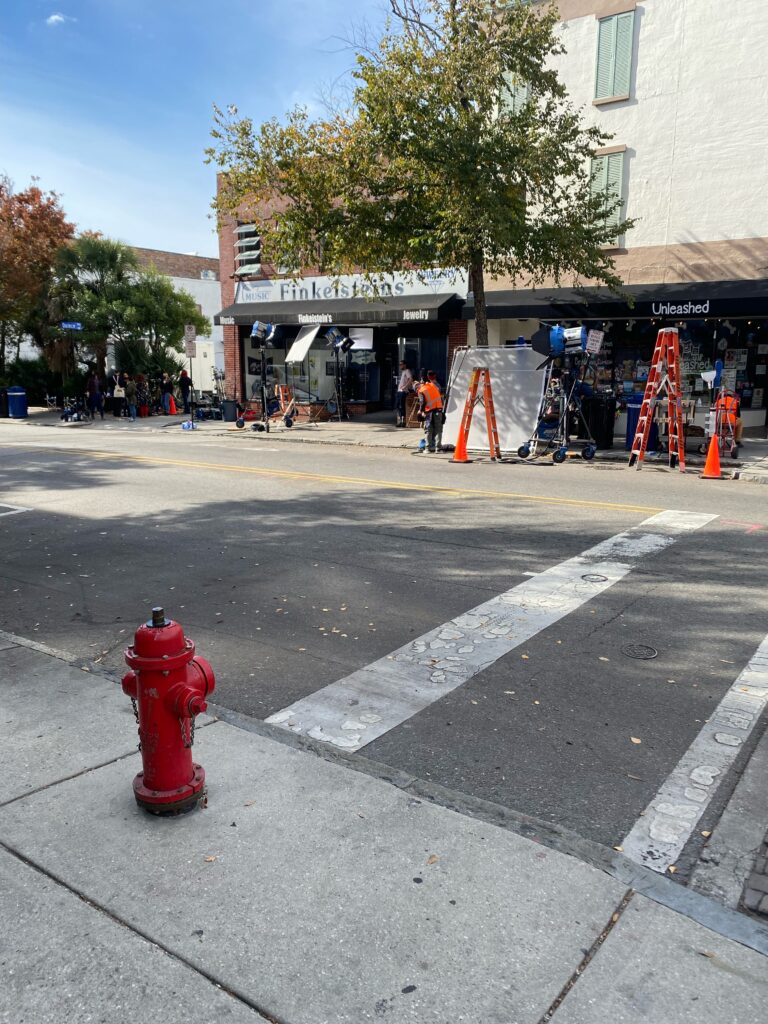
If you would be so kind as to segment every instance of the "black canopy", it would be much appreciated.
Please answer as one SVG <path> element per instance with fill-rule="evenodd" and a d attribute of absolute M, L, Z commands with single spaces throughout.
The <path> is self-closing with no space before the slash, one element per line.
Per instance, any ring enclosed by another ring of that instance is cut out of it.
<path fill-rule="evenodd" d="M 500 291 L 487 291 L 488 317 L 494 319 L 597 320 L 623 318 L 648 319 L 699 319 L 733 317 L 768 317 L 768 279 L 664 284 L 628 285 L 623 288 L 624 293 L 634 299 L 634 304 L 604 288 L 562 289 L 553 288 Z M 474 302 L 471 296 L 462 309 L 462 319 L 474 319 Z"/>
<path fill-rule="evenodd" d="M 362 298 L 336 299 L 324 301 L 306 301 L 259 303 L 236 303 L 222 310 L 214 319 L 215 324 L 250 325 L 257 320 L 277 324 L 335 324 L 348 325 L 435 321 L 459 318 L 462 301 L 454 292 L 430 295 L 399 296 L 371 301 Z"/>

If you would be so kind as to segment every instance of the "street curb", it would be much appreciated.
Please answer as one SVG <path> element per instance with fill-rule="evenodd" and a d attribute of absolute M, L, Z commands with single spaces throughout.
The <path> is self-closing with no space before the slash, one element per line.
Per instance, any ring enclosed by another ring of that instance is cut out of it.
<path fill-rule="evenodd" d="M 754 483 L 763 485 L 768 484 L 768 471 L 757 471 L 748 469 L 746 470 L 738 470 L 735 474 L 735 478 L 743 482 Z"/>
<path fill-rule="evenodd" d="M 342 751 L 312 739 L 233 711 L 209 703 L 208 712 L 222 722 L 334 763 L 393 785 L 417 799 L 422 799 L 455 812 L 496 826 L 587 864 L 603 872 L 650 900 L 759 953 L 768 956 L 768 925 L 727 907 L 667 876 L 661 875 L 619 853 L 584 838 L 551 822 L 544 821 L 500 805 L 437 785 L 358 754 Z"/>
<path fill-rule="evenodd" d="M 619 852 L 600 845 L 558 825 L 489 801 L 443 787 L 358 754 L 344 751 L 255 718 L 209 703 L 206 717 L 212 718 L 211 725 L 218 721 L 306 753 L 312 754 L 330 763 L 361 773 L 397 788 L 411 796 L 506 830 L 577 860 L 603 872 L 643 896 L 763 955 L 768 956 L 768 924 L 723 905 L 712 898 L 685 887 L 683 883 L 638 864 Z M 118 685 L 118 681 L 113 675 L 64 651 L 0 630 L 0 638 L 73 665 Z M 47 789 L 67 780 L 60 779 L 48 784 Z"/>
<path fill-rule="evenodd" d="M 765 842 L 768 831 L 768 797 L 764 783 L 768 768 L 768 731 L 765 731 L 748 760 L 709 840 L 691 874 L 691 885 L 698 891 L 734 909 L 743 903 L 753 875 L 765 877 L 768 873 L 756 870 L 756 861 Z M 759 920 L 766 920 L 765 916 L 760 912 Z M 745 912 L 750 914 L 751 908 L 746 906 Z"/>

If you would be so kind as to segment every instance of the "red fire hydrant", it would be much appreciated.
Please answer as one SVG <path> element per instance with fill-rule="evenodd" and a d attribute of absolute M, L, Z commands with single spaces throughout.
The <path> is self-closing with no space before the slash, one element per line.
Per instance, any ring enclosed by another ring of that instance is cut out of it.
<path fill-rule="evenodd" d="M 137 628 L 133 646 L 125 651 L 125 659 L 131 670 L 122 678 L 122 688 L 132 701 L 138 725 L 143 771 L 138 773 L 133 782 L 134 793 L 138 806 L 155 815 L 179 814 L 193 809 L 206 797 L 204 768 L 192 761 L 195 717 L 206 710 L 206 697 L 215 689 L 215 679 L 210 663 L 195 655 L 195 643 L 185 636 L 181 624 L 166 619 L 163 608 L 152 608 L 152 620 Z"/>

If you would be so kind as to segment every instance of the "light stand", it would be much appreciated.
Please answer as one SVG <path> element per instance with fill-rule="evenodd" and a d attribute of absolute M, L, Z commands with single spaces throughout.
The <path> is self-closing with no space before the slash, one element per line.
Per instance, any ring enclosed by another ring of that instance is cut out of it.
<path fill-rule="evenodd" d="M 268 347 L 272 347 L 277 331 L 276 325 L 256 321 L 252 326 L 251 338 L 255 338 L 260 342 L 261 376 L 261 385 L 260 389 L 262 417 L 262 429 L 268 433 L 269 429 L 268 393 L 267 388 L 267 360 L 266 351 Z"/>
<path fill-rule="evenodd" d="M 329 347 L 333 350 L 334 362 L 334 391 L 327 405 L 335 400 L 336 404 L 338 422 L 349 418 L 344 397 L 343 377 L 341 367 L 341 355 L 346 353 L 353 347 L 353 341 L 349 338 L 344 336 L 338 328 L 332 327 L 325 334 Z"/>

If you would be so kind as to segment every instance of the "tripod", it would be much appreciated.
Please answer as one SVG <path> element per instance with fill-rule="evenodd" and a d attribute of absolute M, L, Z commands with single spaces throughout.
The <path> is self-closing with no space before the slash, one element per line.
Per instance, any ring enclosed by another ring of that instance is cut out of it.
<path fill-rule="evenodd" d="M 261 366 L 261 378 L 260 395 L 262 416 L 263 430 L 268 433 L 270 429 L 269 418 L 268 400 L 266 347 L 263 344 L 260 348 Z"/>

